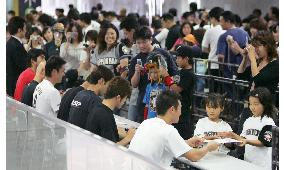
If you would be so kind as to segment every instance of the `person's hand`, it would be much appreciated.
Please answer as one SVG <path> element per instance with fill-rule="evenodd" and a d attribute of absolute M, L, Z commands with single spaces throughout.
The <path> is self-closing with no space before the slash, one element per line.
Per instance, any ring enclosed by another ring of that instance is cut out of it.
<path fill-rule="evenodd" d="M 233 42 L 229 44 L 232 51 L 237 54 L 239 53 L 243 53 L 243 50 L 236 41 L 233 41 Z"/>
<path fill-rule="evenodd" d="M 130 128 L 127 132 L 126 137 L 128 140 L 130 142 L 134 136 L 136 131 L 136 129 L 132 128 Z"/>
<path fill-rule="evenodd" d="M 135 66 L 135 72 L 140 73 L 143 68 L 141 65 L 137 64 Z"/>
<path fill-rule="evenodd" d="M 123 78 L 126 79 L 128 74 L 128 71 L 126 70 L 124 71 L 119 75 Z"/>
<path fill-rule="evenodd" d="M 227 131 L 229 132 L 218 132 L 217 135 L 222 138 L 233 138 L 234 134 L 232 131 Z"/>
<path fill-rule="evenodd" d="M 256 56 L 255 47 L 249 44 L 248 44 L 245 49 L 247 51 L 249 59 L 250 59 L 250 61 L 256 60 Z"/>
<path fill-rule="evenodd" d="M 192 147 L 196 147 L 202 144 L 204 140 L 204 138 L 200 138 L 195 136 L 187 140 L 186 141 L 187 144 Z"/>
<path fill-rule="evenodd" d="M 44 60 L 41 62 L 40 63 L 37 68 L 36 71 L 36 75 L 39 79 L 41 81 L 44 79 L 45 75 L 45 69 L 46 61 Z"/>
<path fill-rule="evenodd" d="M 220 145 L 221 144 L 216 143 L 218 142 L 211 141 L 213 142 L 209 142 L 206 146 L 206 148 L 207 148 L 209 152 L 211 152 L 215 150 L 217 150 Z"/>
<path fill-rule="evenodd" d="M 246 145 L 247 144 L 247 140 L 245 139 L 241 139 L 240 141 L 242 142 L 238 144 L 240 145 L 238 146 L 242 147 Z"/>

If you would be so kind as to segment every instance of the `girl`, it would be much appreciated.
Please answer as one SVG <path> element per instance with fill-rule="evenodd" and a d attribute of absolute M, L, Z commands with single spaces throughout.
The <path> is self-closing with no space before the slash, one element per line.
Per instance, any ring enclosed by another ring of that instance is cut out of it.
<path fill-rule="evenodd" d="M 223 121 L 220 117 L 221 112 L 224 110 L 224 106 L 225 100 L 223 96 L 219 94 L 215 93 L 212 93 L 208 95 L 209 96 L 205 99 L 206 109 L 206 110 L 208 117 L 202 118 L 197 122 L 195 131 L 194 132 L 194 136 L 204 137 L 205 139 L 210 140 L 216 139 L 220 137 L 218 135 L 219 133 L 220 132 L 232 132 L 232 128 L 231 127 L 227 122 Z M 229 149 L 224 146 L 220 146 L 220 151 L 225 152 L 229 152 Z"/>
<path fill-rule="evenodd" d="M 266 135 L 261 135 L 263 130 L 268 127 L 265 125 L 270 125 L 275 126 L 273 119 L 274 116 L 277 111 L 272 103 L 272 98 L 271 94 L 267 88 L 259 87 L 249 93 L 249 107 L 253 115 L 253 116 L 248 118 L 244 123 L 242 132 L 240 136 L 232 132 L 220 134 L 223 138 L 224 136 L 236 139 L 242 141 L 241 147 L 245 145 L 245 151 L 244 160 L 245 160 L 259 166 L 264 167 L 268 170 L 271 170 L 272 150 L 271 145 L 272 137 L 268 131 L 265 131 Z"/>

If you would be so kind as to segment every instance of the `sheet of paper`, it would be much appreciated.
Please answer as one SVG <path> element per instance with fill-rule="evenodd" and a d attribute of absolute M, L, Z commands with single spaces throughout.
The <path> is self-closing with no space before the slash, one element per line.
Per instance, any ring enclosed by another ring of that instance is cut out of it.
<path fill-rule="evenodd" d="M 206 143 L 213 141 L 214 141 L 221 144 L 228 143 L 238 143 L 242 142 L 234 139 L 228 138 L 224 138 L 222 139 L 218 139 L 210 140 L 206 140 L 203 142 L 208 142 Z"/>

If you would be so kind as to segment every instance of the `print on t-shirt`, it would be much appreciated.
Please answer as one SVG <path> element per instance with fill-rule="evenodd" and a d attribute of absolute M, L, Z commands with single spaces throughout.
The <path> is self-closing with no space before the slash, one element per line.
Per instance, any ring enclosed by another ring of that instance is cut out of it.
<path fill-rule="evenodd" d="M 152 112 L 156 112 L 156 99 L 158 95 L 162 92 L 162 89 L 153 89 L 150 93 L 150 107 L 149 107 Z"/>
<path fill-rule="evenodd" d="M 106 57 L 104 58 L 99 58 L 98 60 L 98 64 L 101 65 L 113 65 L 117 64 L 117 59 L 112 57 Z"/>

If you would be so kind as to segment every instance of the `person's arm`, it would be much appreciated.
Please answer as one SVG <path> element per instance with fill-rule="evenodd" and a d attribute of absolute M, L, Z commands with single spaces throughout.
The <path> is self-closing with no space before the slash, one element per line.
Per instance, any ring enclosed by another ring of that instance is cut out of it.
<path fill-rule="evenodd" d="M 172 90 L 177 93 L 181 93 L 183 90 L 184 89 L 176 84 L 174 84 L 169 88 Z"/>
<path fill-rule="evenodd" d="M 256 54 L 255 49 L 252 45 L 248 45 L 246 48 L 248 53 L 248 57 L 249 57 L 251 63 L 251 67 L 252 77 L 256 76 L 259 72 L 258 67 L 257 69 Z"/>
<path fill-rule="evenodd" d="M 160 43 L 167 38 L 168 32 L 169 32 L 167 28 L 163 28 L 161 32 L 155 36 L 155 39 Z"/>
<path fill-rule="evenodd" d="M 218 60 L 219 62 L 223 62 L 224 64 L 225 55 L 227 47 L 226 38 L 225 40 L 225 36 L 223 33 L 219 38 L 218 40 L 216 54 L 218 56 Z"/>
<path fill-rule="evenodd" d="M 129 129 L 126 134 L 126 135 L 123 139 L 116 143 L 119 145 L 125 146 L 129 144 L 133 137 L 136 131 L 135 129 Z"/>
<path fill-rule="evenodd" d="M 246 144 L 253 145 L 251 146 L 263 147 L 264 146 L 261 141 L 257 140 L 252 140 L 244 139 L 246 140 Z"/>
<path fill-rule="evenodd" d="M 248 58 L 246 54 L 242 53 L 241 52 L 243 59 L 242 57 L 242 61 L 238 68 L 237 73 L 243 73 L 245 70 L 248 62 Z"/>
<path fill-rule="evenodd" d="M 183 156 L 192 161 L 197 161 L 199 160 L 207 154 L 207 153 L 215 150 L 218 149 L 219 146 L 220 145 L 215 142 L 209 142 L 205 147 L 198 149 L 192 149 L 184 154 L 183 155 Z"/>
<path fill-rule="evenodd" d="M 138 87 L 140 80 L 140 76 L 141 70 L 144 68 L 138 64 L 135 65 L 135 70 L 134 74 L 131 79 L 131 83 L 132 87 L 136 88 L 137 87 Z"/>
<path fill-rule="evenodd" d="M 50 95 L 49 97 L 49 101 L 48 101 L 50 104 L 54 114 L 55 114 L 55 117 L 57 117 L 57 113 L 58 113 L 61 100 L 61 96 L 59 91 L 57 91 L 53 90 L 55 91 L 49 94 Z"/>
<path fill-rule="evenodd" d="M 210 30 L 208 30 L 205 32 L 201 45 L 202 43 L 201 47 L 202 45 L 202 52 L 207 53 L 211 52 L 210 51 L 209 48 L 210 50 L 210 40 L 209 42 L 210 34 Z"/>
<path fill-rule="evenodd" d="M 207 49 L 206 47 L 202 46 L 202 52 L 207 53 L 209 53 L 210 52 L 208 47 Z"/>

